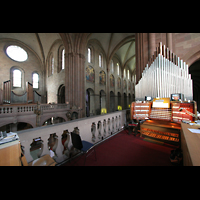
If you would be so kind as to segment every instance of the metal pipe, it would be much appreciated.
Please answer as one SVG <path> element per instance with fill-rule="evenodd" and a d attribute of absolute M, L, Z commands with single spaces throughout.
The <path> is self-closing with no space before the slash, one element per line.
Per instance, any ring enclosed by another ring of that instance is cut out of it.
<path fill-rule="evenodd" d="M 184 62 L 167 48 L 160 42 L 158 47 L 152 56 L 142 73 L 142 76 L 138 83 L 135 87 L 136 99 L 142 100 L 146 96 L 150 96 L 154 98 L 157 97 L 169 97 L 173 93 L 183 93 L 187 99 L 192 100 L 193 93 L 192 88 L 192 81 L 190 73 L 189 75 L 188 65 Z M 151 86 L 151 88 L 148 87 Z"/>

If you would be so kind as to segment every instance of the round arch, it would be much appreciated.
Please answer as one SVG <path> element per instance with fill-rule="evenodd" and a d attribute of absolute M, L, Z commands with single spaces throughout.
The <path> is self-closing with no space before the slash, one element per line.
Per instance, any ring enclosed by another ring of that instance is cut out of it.
<path fill-rule="evenodd" d="M 99 97 L 100 103 L 100 111 L 101 113 L 101 109 L 104 108 L 105 110 L 106 106 L 106 94 L 104 90 L 102 90 L 98 93 L 100 94 L 100 99 Z"/>
<path fill-rule="evenodd" d="M 93 89 L 89 88 L 86 90 L 86 115 L 87 117 L 91 116 L 95 114 L 95 108 L 96 110 L 95 105 L 95 94 Z"/>
<path fill-rule="evenodd" d="M 115 95 L 113 91 L 110 91 L 110 112 L 115 112 L 116 111 L 115 100 Z"/>
<path fill-rule="evenodd" d="M 30 124 L 31 123 L 22 122 L 18 122 L 17 127 L 17 131 L 29 129 L 34 127 Z"/>
<path fill-rule="evenodd" d="M 58 105 L 59 104 L 64 104 L 65 102 L 65 88 L 64 84 L 61 84 L 58 89 L 57 98 Z"/>
<path fill-rule="evenodd" d="M 55 125 L 56 123 L 66 122 L 67 121 L 65 116 L 58 116 L 54 117 L 56 116 L 49 117 L 49 116 L 45 118 L 42 119 L 44 120 L 41 120 L 40 125 L 41 126 L 45 125 L 45 122 L 49 122 L 47 121 L 51 122 L 52 117 L 53 117 Z M 47 123 L 47 125 L 53 124 L 51 123 Z M 62 119 L 61 122 L 59 122 L 59 119 Z"/>
<path fill-rule="evenodd" d="M 128 100 L 127 93 L 125 92 L 123 93 L 124 97 L 124 105 L 123 109 L 127 109 L 128 107 Z"/>
<path fill-rule="evenodd" d="M 116 105 L 121 106 L 122 106 L 121 95 L 121 93 L 119 92 L 117 94 L 118 104 Z"/>
<path fill-rule="evenodd" d="M 16 122 L 18 123 L 13 124 L 15 123 L 5 123 L 5 124 L 0 126 L 0 131 L 4 131 L 8 132 L 13 131 L 19 131 L 28 129 L 33 128 L 34 128 L 30 123 L 24 122 Z"/>

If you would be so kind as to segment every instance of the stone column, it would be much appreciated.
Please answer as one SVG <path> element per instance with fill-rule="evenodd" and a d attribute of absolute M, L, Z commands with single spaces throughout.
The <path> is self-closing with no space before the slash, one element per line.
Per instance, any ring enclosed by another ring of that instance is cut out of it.
<path fill-rule="evenodd" d="M 66 102 L 64 103 L 68 102 L 71 107 L 73 104 L 73 92 L 72 94 L 73 90 L 73 66 L 74 68 L 73 63 L 73 53 L 68 53 L 70 54 L 66 54 L 66 60 L 65 58 L 66 63 L 65 68 L 65 100 Z"/>
<path fill-rule="evenodd" d="M 76 92 L 75 95 L 76 100 L 75 101 L 80 109 L 81 109 L 80 115 L 80 119 L 81 118 L 86 116 L 86 102 L 85 95 L 86 97 L 85 84 L 85 56 L 81 54 L 78 54 L 77 57 L 78 57 L 77 70 L 78 70 L 77 75 L 78 73 L 77 81 L 78 85 L 76 86 L 78 87 Z"/>
<path fill-rule="evenodd" d="M 155 53 L 154 52 L 156 49 L 155 34 L 156 33 L 149 33 L 149 49 L 148 54 L 149 52 L 148 56 L 148 60 L 150 60 L 151 56 Z"/>
<path fill-rule="evenodd" d="M 136 46 L 136 82 L 137 84 L 140 78 L 140 46 L 139 41 L 140 37 L 139 33 L 137 33 L 135 34 Z"/>
<path fill-rule="evenodd" d="M 65 79 L 65 100 L 67 103 L 68 101 L 71 106 L 75 106 L 80 110 L 80 114 L 79 118 L 84 117 L 85 115 L 85 69 L 84 65 L 85 61 L 85 57 L 84 55 L 72 52 L 67 55 L 66 56 L 66 60 Z"/>
<path fill-rule="evenodd" d="M 142 75 L 142 73 L 145 68 L 146 64 L 145 61 L 146 63 L 145 57 L 147 57 L 143 54 L 147 54 L 146 49 L 148 49 L 145 43 L 145 38 L 146 38 L 144 33 L 136 33 L 136 82 L 137 84 L 140 79 Z M 152 48 L 153 50 L 153 47 Z"/>
<path fill-rule="evenodd" d="M 121 75 L 121 102 L 122 110 L 125 109 L 124 106 L 124 69 L 121 68 L 122 72 L 121 70 L 122 77 Z"/>
<path fill-rule="evenodd" d="M 111 112 L 110 111 L 110 78 L 109 74 L 110 70 L 110 64 L 108 64 L 107 69 L 107 77 L 106 92 L 106 105 L 107 113 Z"/>
<path fill-rule="evenodd" d="M 171 53 L 173 51 L 172 38 L 172 33 L 166 33 L 166 40 L 167 46 L 169 49 Z"/>

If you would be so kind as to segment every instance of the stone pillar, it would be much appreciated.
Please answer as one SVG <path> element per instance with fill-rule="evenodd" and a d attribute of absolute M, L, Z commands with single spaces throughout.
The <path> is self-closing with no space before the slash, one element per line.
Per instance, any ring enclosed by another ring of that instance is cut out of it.
<path fill-rule="evenodd" d="M 172 33 L 166 33 L 166 42 L 168 49 L 169 47 L 170 52 L 174 51 L 173 50 L 172 37 Z"/>
<path fill-rule="evenodd" d="M 139 42 L 140 36 L 139 38 L 139 33 L 137 33 L 135 34 L 136 48 L 136 84 L 137 84 L 140 78 L 140 46 Z"/>
<path fill-rule="evenodd" d="M 78 54 L 78 70 L 77 68 L 78 72 L 78 89 L 76 93 L 76 101 L 79 109 L 79 106 L 81 110 L 80 114 L 80 118 L 85 117 L 86 115 L 86 102 L 85 95 L 86 97 L 85 84 L 85 56 L 81 54 Z"/>
<path fill-rule="evenodd" d="M 111 112 L 110 111 L 110 78 L 109 74 L 110 70 L 110 66 L 108 63 L 107 70 L 107 77 L 106 92 L 106 105 L 107 113 Z"/>
<path fill-rule="evenodd" d="M 65 65 L 65 100 L 66 102 L 64 103 L 69 103 L 67 104 L 72 105 L 73 99 L 72 100 L 73 93 L 72 95 L 73 76 L 72 78 L 73 74 L 72 70 L 73 68 L 73 53 L 68 53 L 70 54 L 66 54 Z"/>
<path fill-rule="evenodd" d="M 66 55 L 66 59 L 65 80 L 65 101 L 70 103 L 69 104 L 72 106 L 76 106 L 79 110 L 80 108 L 80 114 L 79 118 L 84 117 L 85 117 L 85 69 L 84 65 L 85 61 L 85 57 L 84 55 L 72 52 L 73 53 L 69 53 Z"/>
<path fill-rule="evenodd" d="M 36 127 L 39 127 L 40 125 L 41 112 L 40 105 L 37 101 L 37 108 L 34 110 L 34 114 L 36 114 Z"/>
<path fill-rule="evenodd" d="M 122 110 L 125 109 L 124 106 L 124 69 L 121 68 L 122 72 L 121 70 L 122 77 L 121 75 L 121 102 Z"/>
<path fill-rule="evenodd" d="M 142 75 L 142 73 L 145 68 L 146 64 L 145 61 L 146 63 L 145 57 L 147 57 L 143 54 L 147 53 L 145 54 L 149 53 L 145 51 L 147 44 L 146 46 L 145 41 L 146 35 L 143 33 L 136 33 L 136 82 L 137 84 L 140 79 Z"/>
<path fill-rule="evenodd" d="M 148 39 L 149 43 L 149 49 L 148 54 L 149 52 L 148 56 L 148 60 L 150 60 L 151 56 L 154 55 L 154 51 L 156 50 L 156 46 L 155 33 L 149 33 L 149 39 L 148 37 L 149 41 Z"/>

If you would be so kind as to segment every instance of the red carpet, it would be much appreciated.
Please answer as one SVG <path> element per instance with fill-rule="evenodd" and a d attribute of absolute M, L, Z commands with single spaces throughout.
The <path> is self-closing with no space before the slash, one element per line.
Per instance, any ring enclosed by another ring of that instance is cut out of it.
<path fill-rule="evenodd" d="M 96 149 L 96 154 L 97 160 L 95 161 L 94 153 L 91 153 L 86 159 L 85 166 L 172 166 L 169 157 L 172 149 L 175 149 L 175 147 L 168 145 L 161 145 L 144 141 L 143 142 L 143 138 L 140 138 L 139 135 L 135 137 L 134 135 L 129 135 L 125 132 L 127 131 L 123 131 L 115 136 L 114 136 L 102 143 L 95 147 Z M 84 162 L 85 155 L 81 155 L 81 158 L 79 157 L 73 160 L 69 163 L 64 164 L 64 166 L 83 166 Z"/>

